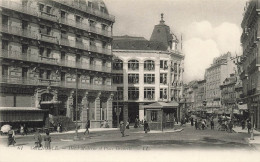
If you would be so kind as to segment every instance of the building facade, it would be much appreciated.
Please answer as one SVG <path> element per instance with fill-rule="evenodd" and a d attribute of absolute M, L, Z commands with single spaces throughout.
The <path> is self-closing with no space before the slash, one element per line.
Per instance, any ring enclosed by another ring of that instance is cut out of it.
<path fill-rule="evenodd" d="M 122 120 L 129 120 L 131 124 L 138 117 L 140 121 L 145 119 L 145 113 L 142 105 L 144 105 L 160 101 L 164 102 L 175 101 L 179 101 L 179 96 L 182 96 L 183 70 L 183 65 L 184 55 L 182 54 L 178 38 L 170 32 L 170 28 L 164 22 L 162 14 L 160 24 L 155 26 L 150 40 L 140 37 L 122 36 L 114 37 L 113 48 L 114 61 L 113 62 L 113 84 L 117 86 L 117 92 L 114 98 L 113 106 L 114 110 L 114 116 L 117 123 Z M 181 112 L 178 111 L 174 114 L 176 115 Z"/>
<path fill-rule="evenodd" d="M 205 108 L 206 94 L 206 80 L 201 80 L 197 82 L 198 86 L 197 84 L 198 89 L 197 87 L 197 92 L 195 98 L 196 96 L 196 108 L 203 109 Z"/>
<path fill-rule="evenodd" d="M 114 16 L 109 14 L 105 5 L 102 1 L 98 0 L 90 1 L 80 0 L 70 1 L 50 0 L 46 1 L 20 0 L 11 1 L 7 0 L 0 1 L 0 9 L 1 51 L 0 56 L 2 73 L 0 79 L 1 84 L 0 101 L 0 107 L 21 107 L 20 111 L 25 107 L 34 107 L 47 110 L 52 116 L 66 116 L 85 125 L 86 120 L 91 120 L 91 127 L 99 127 L 102 121 L 107 120 L 112 126 L 112 94 L 115 89 L 112 86 L 112 77 L 111 73 L 112 57 L 112 52 L 111 48 L 112 40 L 112 27 L 115 20 Z"/>
<path fill-rule="evenodd" d="M 259 47 L 259 40 L 260 34 L 259 30 L 259 25 L 260 21 L 259 18 L 260 0 L 251 0 L 246 3 L 245 10 L 243 16 L 244 16 L 241 25 L 243 32 L 241 36 L 241 40 L 243 51 L 242 59 L 241 62 L 242 66 L 242 70 L 240 74 L 240 77 L 242 81 L 243 89 L 243 103 L 247 104 L 252 122 L 255 128 L 260 129 L 260 109 L 259 111 L 260 105 L 260 72 L 259 68 L 260 64 Z"/>
<path fill-rule="evenodd" d="M 216 58 L 213 60 L 213 64 L 208 68 L 207 68 L 205 72 L 206 88 L 206 93 L 207 109 L 213 110 L 217 110 L 221 108 L 222 108 L 221 99 L 221 93 L 220 86 L 227 77 L 229 77 L 230 74 L 233 73 L 235 66 L 234 62 L 231 59 L 231 53 L 228 52 L 228 53 Z"/>

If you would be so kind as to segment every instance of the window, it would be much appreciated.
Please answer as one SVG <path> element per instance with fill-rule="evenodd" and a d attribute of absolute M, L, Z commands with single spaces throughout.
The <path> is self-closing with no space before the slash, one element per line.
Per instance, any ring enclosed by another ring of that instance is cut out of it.
<path fill-rule="evenodd" d="M 7 26 L 8 24 L 8 16 L 4 15 L 2 15 L 2 24 L 3 26 Z"/>
<path fill-rule="evenodd" d="M 103 13 L 105 13 L 105 7 L 101 6 L 100 7 L 100 11 Z"/>
<path fill-rule="evenodd" d="M 92 57 L 90 57 L 90 65 L 94 65 L 94 58 Z"/>
<path fill-rule="evenodd" d="M 163 84 L 167 84 L 167 73 L 161 73 L 160 76 L 160 83 Z M 176 80 L 175 78 L 174 81 Z"/>
<path fill-rule="evenodd" d="M 61 19 L 66 19 L 66 12 L 65 11 L 61 11 Z"/>
<path fill-rule="evenodd" d="M 22 69 L 22 78 L 27 78 L 28 68 L 24 67 Z"/>
<path fill-rule="evenodd" d="M 48 6 L 46 8 L 46 12 L 49 14 L 51 14 L 51 11 L 52 7 Z"/>
<path fill-rule="evenodd" d="M 107 47 L 107 43 L 106 42 L 102 42 L 102 48 L 106 48 Z"/>
<path fill-rule="evenodd" d="M 2 49 L 4 50 L 8 50 L 8 41 L 6 40 L 2 40 Z"/>
<path fill-rule="evenodd" d="M 131 60 L 129 61 L 128 62 L 128 69 L 131 70 L 139 70 L 139 62 L 136 60 Z"/>
<path fill-rule="evenodd" d="M 95 41 L 95 39 L 91 38 L 90 39 L 90 46 L 96 46 Z"/>
<path fill-rule="evenodd" d="M 88 1 L 88 7 L 92 8 L 93 5 L 92 2 Z"/>
<path fill-rule="evenodd" d="M 91 20 L 89 20 L 89 26 L 91 27 L 95 27 L 95 21 Z"/>
<path fill-rule="evenodd" d="M 40 56 L 42 57 L 44 54 L 44 48 L 42 47 L 40 47 L 39 52 Z"/>
<path fill-rule="evenodd" d="M 22 52 L 23 54 L 27 54 L 28 49 L 28 45 L 23 44 L 22 47 Z"/>
<path fill-rule="evenodd" d="M 107 30 L 107 25 L 106 24 L 102 24 L 102 30 Z"/>
<path fill-rule="evenodd" d="M 167 61 L 161 60 L 160 61 L 160 69 L 164 69 L 164 70 L 168 69 Z"/>
<path fill-rule="evenodd" d="M 43 12 L 44 6 L 43 4 L 39 4 L 39 11 Z"/>
<path fill-rule="evenodd" d="M 46 57 L 50 58 L 51 56 L 51 49 L 48 48 L 47 50 Z"/>
<path fill-rule="evenodd" d="M 61 38 L 64 39 L 68 39 L 67 32 L 65 30 L 61 30 Z"/>
<path fill-rule="evenodd" d="M 51 79 L 51 70 L 47 70 L 47 74 L 46 79 Z"/>
<path fill-rule="evenodd" d="M 158 111 L 151 111 L 151 121 L 156 122 L 158 120 L 158 116 L 157 118 L 158 114 Z"/>
<path fill-rule="evenodd" d="M 78 42 L 82 42 L 82 38 L 81 35 L 76 35 L 76 41 Z"/>
<path fill-rule="evenodd" d="M 46 32 L 47 35 L 51 35 L 51 27 L 48 27 L 47 25 L 46 29 L 47 33 Z"/>
<path fill-rule="evenodd" d="M 166 88 L 164 89 L 160 89 L 160 99 L 167 99 L 167 89 Z"/>
<path fill-rule="evenodd" d="M 128 83 L 131 84 L 138 84 L 139 82 L 139 74 L 128 74 Z"/>
<path fill-rule="evenodd" d="M 153 88 L 144 88 L 144 99 L 149 100 L 154 100 L 155 89 Z"/>
<path fill-rule="evenodd" d="M 114 59 L 113 66 L 113 70 L 123 70 L 123 61 L 122 60 L 116 59 L 115 61 Z"/>
<path fill-rule="evenodd" d="M 123 74 L 113 74 L 113 83 L 116 84 L 123 84 Z"/>
<path fill-rule="evenodd" d="M 102 66 L 105 67 L 106 65 L 106 60 L 102 60 Z"/>
<path fill-rule="evenodd" d="M 40 69 L 39 74 L 39 78 L 43 79 L 41 78 L 43 78 L 44 70 L 42 69 Z"/>
<path fill-rule="evenodd" d="M 123 100 L 123 87 L 117 87 L 117 91 L 115 95 L 115 98 L 113 99 L 118 100 Z"/>
<path fill-rule="evenodd" d="M 28 22 L 23 20 L 22 23 L 22 29 L 27 29 L 28 27 Z"/>
<path fill-rule="evenodd" d="M 129 87 L 128 90 L 128 100 L 138 100 L 139 98 L 139 88 L 133 87 Z"/>
<path fill-rule="evenodd" d="M 2 76 L 8 76 L 8 66 L 6 65 L 2 65 Z"/>
<path fill-rule="evenodd" d="M 146 70 L 150 71 L 155 69 L 155 66 L 154 61 L 150 60 L 148 60 L 144 62 L 144 70 Z"/>
<path fill-rule="evenodd" d="M 155 74 L 144 74 L 144 83 L 147 84 L 154 84 L 155 82 Z"/>
<path fill-rule="evenodd" d="M 81 17 L 76 15 L 75 18 L 75 19 L 77 23 L 81 23 Z"/>

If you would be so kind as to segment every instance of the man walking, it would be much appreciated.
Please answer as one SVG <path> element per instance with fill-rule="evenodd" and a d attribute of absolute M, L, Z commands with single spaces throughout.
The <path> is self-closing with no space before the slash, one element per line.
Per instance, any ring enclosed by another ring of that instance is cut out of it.
<path fill-rule="evenodd" d="M 85 126 L 86 130 L 84 133 L 84 136 L 87 132 L 89 135 L 90 122 L 88 119 Z"/>
<path fill-rule="evenodd" d="M 124 132 L 125 130 L 125 126 L 123 121 L 121 121 L 120 124 L 120 131 L 122 135 L 123 138 L 125 136 Z"/>
<path fill-rule="evenodd" d="M 213 118 L 210 123 L 211 125 L 211 130 L 215 129 L 214 128 L 214 123 Z"/>
<path fill-rule="evenodd" d="M 252 127 L 252 125 L 249 119 L 247 126 L 248 130 L 248 134 L 250 134 Z"/>

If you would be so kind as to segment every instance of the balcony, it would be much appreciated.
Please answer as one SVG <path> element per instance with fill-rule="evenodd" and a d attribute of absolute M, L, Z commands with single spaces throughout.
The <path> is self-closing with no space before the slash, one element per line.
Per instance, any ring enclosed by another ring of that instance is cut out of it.
<path fill-rule="evenodd" d="M 110 49 L 94 46 L 96 45 L 90 45 L 89 48 L 89 50 L 93 52 L 105 54 L 110 55 L 112 54 L 112 51 Z"/>
<path fill-rule="evenodd" d="M 39 15 L 37 15 L 41 18 L 46 19 L 53 21 L 58 21 L 57 16 L 46 12 L 40 11 L 39 10 Z"/>
<path fill-rule="evenodd" d="M 27 29 L 23 29 L 19 27 L 13 27 L 9 25 L 3 25 L 1 29 L 1 32 L 7 33 L 9 34 L 21 36 L 34 39 L 37 39 L 37 35 L 38 33 L 32 31 Z"/>
<path fill-rule="evenodd" d="M 64 18 L 60 18 L 59 22 L 66 25 L 75 27 L 76 28 L 83 30 L 88 30 L 88 24 L 82 23 L 83 22 L 78 22 L 72 19 Z"/>
<path fill-rule="evenodd" d="M 57 38 L 53 36 L 46 34 L 41 33 L 40 36 L 39 40 L 53 43 L 58 43 Z"/>
<path fill-rule="evenodd" d="M 15 84 L 27 85 L 38 86 L 40 85 L 45 86 L 52 86 L 66 88 L 76 88 L 76 83 L 74 82 L 62 82 L 58 80 L 45 79 L 41 78 L 25 78 L 17 77 L 5 76 L 1 76 L 0 79 L 0 83 Z M 99 85 L 87 84 L 79 83 L 78 86 L 79 89 L 99 90 L 106 91 L 116 91 L 116 87 L 114 87 L 110 85 Z"/>

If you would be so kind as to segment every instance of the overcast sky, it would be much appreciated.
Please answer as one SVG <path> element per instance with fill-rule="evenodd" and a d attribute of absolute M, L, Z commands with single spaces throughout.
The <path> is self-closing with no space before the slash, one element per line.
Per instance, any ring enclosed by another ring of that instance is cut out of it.
<path fill-rule="evenodd" d="M 204 78 L 205 69 L 210 66 L 214 58 L 229 51 L 235 54 L 241 55 L 240 36 L 242 30 L 240 26 L 243 17 L 244 7 L 247 0 L 104 0 L 110 13 L 116 17 L 116 21 L 113 30 L 114 36 L 123 35 L 142 36 L 149 40 L 155 24 L 159 24 L 160 18 L 160 14 L 164 12 L 164 19 L 166 24 L 170 27 L 172 32 L 180 38 L 180 35 L 183 34 L 183 52 L 185 55 L 184 67 L 185 65 L 184 80 L 186 83 L 195 79 L 199 80 Z"/>

